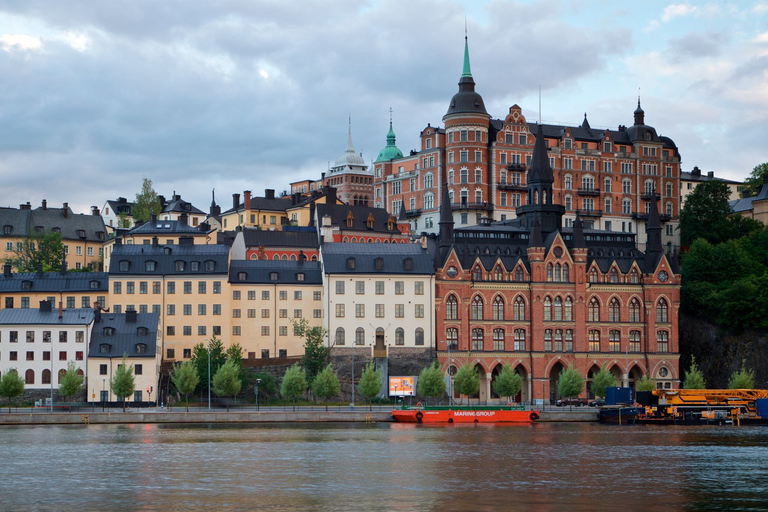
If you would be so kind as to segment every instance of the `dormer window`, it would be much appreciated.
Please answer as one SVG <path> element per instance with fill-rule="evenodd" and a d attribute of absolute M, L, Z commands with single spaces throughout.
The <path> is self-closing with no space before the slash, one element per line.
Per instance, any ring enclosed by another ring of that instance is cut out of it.
<path fill-rule="evenodd" d="M 346 219 L 346 227 L 351 228 L 353 227 L 354 223 L 354 217 L 351 211 L 350 211 L 347 216 Z"/>
<path fill-rule="evenodd" d="M 355 270 L 356 266 L 356 262 L 355 258 L 351 257 L 346 259 L 346 266 L 347 270 Z"/>
<path fill-rule="evenodd" d="M 146 261 L 145 264 L 145 270 L 148 272 L 154 272 L 156 269 L 156 262 L 154 261 Z"/>
<path fill-rule="evenodd" d="M 119 271 L 121 272 L 125 272 L 129 271 L 130 265 L 129 261 L 125 260 L 121 260 L 119 263 Z"/>
<path fill-rule="evenodd" d="M 112 348 L 111 344 L 100 344 L 100 353 L 105 354 L 111 353 L 111 348 Z"/>
<path fill-rule="evenodd" d="M 143 343 L 139 343 L 135 345 L 135 350 L 136 354 L 142 354 L 146 353 L 147 349 L 147 345 Z"/>
<path fill-rule="evenodd" d="M 393 231 L 395 228 L 395 223 L 394 218 L 390 216 L 387 223 L 387 228 L 389 231 Z"/>
<path fill-rule="evenodd" d="M 138 327 L 137 330 L 137 335 L 140 336 L 147 336 L 149 333 L 149 331 L 147 327 Z"/>
<path fill-rule="evenodd" d="M 384 266 L 384 262 L 383 258 L 379 257 L 375 258 L 374 263 L 375 270 L 379 271 L 383 270 Z"/>
<path fill-rule="evenodd" d="M 105 327 L 103 330 L 103 335 L 106 336 L 114 336 L 115 330 L 115 328 L 111 327 Z"/>
<path fill-rule="evenodd" d="M 61 228 L 60 227 L 56 227 L 52 228 L 52 230 L 54 233 L 59 233 L 61 232 Z"/>
<path fill-rule="evenodd" d="M 269 277 L 270 277 L 270 281 L 278 281 L 279 277 L 279 273 L 277 272 L 270 272 Z"/>
<path fill-rule="evenodd" d="M 303 273 L 297 273 L 296 276 L 296 280 L 301 282 L 304 281 L 305 281 L 305 274 Z"/>
<path fill-rule="evenodd" d="M 98 240 L 104 240 L 105 238 L 105 234 L 103 231 L 99 231 L 95 233 Z M 57 229 L 59 228 L 54 228 Z"/>
<path fill-rule="evenodd" d="M 411 258 L 406 258 L 404 261 L 404 269 L 408 271 L 414 270 L 413 269 L 413 259 Z"/>
<path fill-rule="evenodd" d="M 34 229 L 34 231 L 38 233 L 42 233 L 43 231 L 43 226 L 35 226 Z"/>
<path fill-rule="evenodd" d="M 246 281 L 247 279 L 247 272 L 238 272 L 237 277 L 238 280 L 241 281 Z"/>
<path fill-rule="evenodd" d="M 3 228 L 3 233 L 4 235 L 8 235 L 12 234 L 13 228 L 11 225 L 5 225 Z"/>
<path fill-rule="evenodd" d="M 199 271 L 199 262 L 197 261 L 192 261 L 190 265 L 191 265 L 191 271 Z"/>
<path fill-rule="evenodd" d="M 100 287 L 100 281 L 96 280 L 93 280 L 89 282 L 90 289 L 99 289 Z"/>
<path fill-rule="evenodd" d="M 168 255 L 172 253 L 172 248 L 170 247 L 164 247 L 164 254 Z"/>
<path fill-rule="evenodd" d="M 28 280 L 26 280 L 22 282 L 22 289 L 23 289 L 27 290 L 32 288 L 32 281 Z"/>
<path fill-rule="evenodd" d="M 208 261 L 205 261 L 205 271 L 208 272 L 213 272 L 215 269 L 215 261 L 210 260 L 206 260 Z"/>
<path fill-rule="evenodd" d="M 564 139 L 563 143 L 563 147 L 566 149 L 571 149 L 572 147 L 572 140 L 570 139 Z"/>
<path fill-rule="evenodd" d="M 369 213 L 366 223 L 367 228 L 370 230 L 374 229 L 374 219 L 372 213 Z"/>
<path fill-rule="evenodd" d="M 185 269 L 185 262 L 180 260 L 176 260 L 174 264 L 174 268 L 176 272 L 183 272 Z"/>
<path fill-rule="evenodd" d="M 77 230 L 77 236 L 82 239 L 85 239 L 86 237 L 86 231 L 81 229 L 82 230 Z"/>

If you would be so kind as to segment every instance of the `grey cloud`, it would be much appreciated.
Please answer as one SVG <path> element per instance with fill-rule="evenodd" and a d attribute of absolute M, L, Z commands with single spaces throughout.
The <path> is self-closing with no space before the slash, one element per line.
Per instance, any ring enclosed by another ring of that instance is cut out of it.
<path fill-rule="evenodd" d="M 669 38 L 668 43 L 667 56 L 673 62 L 681 62 L 686 60 L 698 58 L 713 57 L 720 55 L 722 49 L 727 43 L 729 38 L 724 32 L 691 32 L 679 38 Z"/>

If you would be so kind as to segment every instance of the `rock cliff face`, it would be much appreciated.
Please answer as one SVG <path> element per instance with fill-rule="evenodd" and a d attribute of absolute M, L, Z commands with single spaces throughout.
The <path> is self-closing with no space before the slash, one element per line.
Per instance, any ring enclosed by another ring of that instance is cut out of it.
<path fill-rule="evenodd" d="M 708 388 L 726 388 L 731 374 L 741 368 L 743 359 L 746 364 L 746 368 L 755 370 L 755 388 L 768 388 L 768 334 L 763 332 L 747 331 L 739 333 L 722 329 L 710 321 L 680 312 L 679 321 L 681 383 L 685 376 L 685 372 L 690 366 L 693 355 L 705 378 Z"/>

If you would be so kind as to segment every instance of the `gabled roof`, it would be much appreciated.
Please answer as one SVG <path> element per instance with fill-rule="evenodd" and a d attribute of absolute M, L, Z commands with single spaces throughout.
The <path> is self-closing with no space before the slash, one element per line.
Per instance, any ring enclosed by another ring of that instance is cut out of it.
<path fill-rule="evenodd" d="M 321 249 L 324 273 L 335 274 L 397 274 L 430 275 L 434 273 L 431 258 L 427 251 L 417 244 L 371 244 L 349 243 L 323 243 Z M 412 269 L 406 269 L 406 259 L 411 259 Z M 376 269 L 376 261 L 379 257 L 381 262 L 381 269 Z M 347 262 L 350 258 L 354 259 L 354 268 Z"/>
<path fill-rule="evenodd" d="M 318 225 L 322 225 L 322 220 L 324 216 L 329 215 L 331 219 L 331 224 L 339 227 L 341 232 L 348 231 L 362 231 L 372 233 L 401 234 L 397 227 L 397 220 L 384 209 L 365 206 L 334 204 L 316 204 L 316 213 L 318 221 Z M 373 229 L 369 229 L 367 223 L 370 215 L 374 218 Z M 353 227 L 347 227 L 347 220 L 351 212 L 353 220 Z M 388 229 L 388 222 L 391 217 L 394 220 L 392 230 Z"/>
<path fill-rule="evenodd" d="M 123 275 L 191 275 L 227 274 L 229 247 L 216 245 L 199 245 L 115 245 L 110 259 L 109 273 L 116 276 Z M 147 262 L 155 262 L 154 270 L 148 270 Z M 127 270 L 120 271 L 122 262 L 127 263 Z M 212 262 L 212 270 L 206 270 L 206 262 Z M 181 265 L 176 264 L 181 261 Z"/>
<path fill-rule="evenodd" d="M 316 248 L 319 246 L 317 233 L 314 231 L 274 231 L 251 229 L 245 228 L 242 232 L 244 243 L 247 248 L 263 246 L 271 248 L 282 247 Z"/>
<path fill-rule="evenodd" d="M 33 210 L 6 208 L 0 208 L 0 236 L 21 237 L 26 237 L 40 229 L 45 233 L 56 231 L 60 232 L 63 240 L 79 240 L 91 242 L 102 242 L 106 240 L 106 228 L 100 215 L 75 214 L 69 207 L 63 208 L 39 207 Z M 4 226 L 11 226 L 11 232 L 6 236 Z"/>
<path fill-rule="evenodd" d="M 7 308 L 0 310 L 0 325 L 87 325 L 92 322 L 94 318 L 94 314 L 92 309 L 88 308 L 76 309 L 64 309 L 60 319 L 58 309 L 54 307 L 51 311 L 42 311 L 38 308 L 23 309 L 11 308 Z"/>
<path fill-rule="evenodd" d="M 155 235 L 159 236 L 166 235 L 177 235 L 204 236 L 206 232 L 178 220 L 158 220 L 155 222 L 147 222 L 135 227 L 126 233 L 129 235 L 146 235 L 144 236 Z"/>
<path fill-rule="evenodd" d="M 172 196 L 172 198 L 163 205 L 161 212 L 164 213 L 181 213 L 205 215 L 205 213 L 188 202 L 182 199 L 180 195 L 176 194 Z"/>
<path fill-rule="evenodd" d="M 290 195 L 283 197 L 278 197 L 271 199 L 264 197 L 251 197 L 250 202 L 251 210 L 259 210 L 281 212 L 285 212 L 290 206 L 295 206 Z M 244 210 L 245 208 L 245 203 L 240 203 L 237 208 L 231 208 L 223 212 L 222 215 Z"/>
<path fill-rule="evenodd" d="M 35 273 L 13 273 L 9 278 L 0 273 L 0 293 L 29 292 L 37 293 L 42 292 L 56 293 L 63 292 L 73 292 L 108 293 L 108 274 L 104 272 L 68 272 L 64 274 L 57 272 L 47 272 L 39 275 Z"/>
<path fill-rule="evenodd" d="M 229 277 L 229 282 L 233 284 L 282 284 L 305 285 L 322 285 L 322 272 L 319 261 L 305 261 L 301 263 L 297 261 L 269 260 L 234 260 L 230 262 Z M 299 274 L 303 274 L 303 280 L 300 280 Z"/>
<path fill-rule="evenodd" d="M 135 202 L 128 201 L 124 198 L 119 198 L 116 200 L 107 200 L 107 205 L 112 211 L 114 215 L 119 216 L 119 214 L 125 212 L 128 216 L 132 216 L 132 209 Z"/>
<path fill-rule="evenodd" d="M 14 208 L 0 207 L 0 236 L 25 237 L 29 235 L 31 210 L 23 210 Z M 5 234 L 6 225 L 10 227 L 10 233 Z"/>
<path fill-rule="evenodd" d="M 156 357 L 158 326 L 160 313 L 134 313 L 136 317 L 136 322 L 128 322 L 127 318 L 131 313 L 115 314 L 117 313 L 101 313 L 101 320 L 93 324 L 91 339 L 88 351 L 88 358 L 120 358 L 125 354 L 130 358 L 152 358 Z M 146 344 L 146 351 L 141 353 L 137 351 L 137 344 Z M 101 352 L 101 344 L 111 345 L 109 352 Z M 146 328 L 146 334 L 140 335 L 139 328 Z M 111 335 L 104 334 L 107 329 L 113 330 Z"/>

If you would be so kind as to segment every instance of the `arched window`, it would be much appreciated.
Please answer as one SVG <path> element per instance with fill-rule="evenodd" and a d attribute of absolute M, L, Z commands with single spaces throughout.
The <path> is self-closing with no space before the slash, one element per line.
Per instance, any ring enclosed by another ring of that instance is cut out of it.
<path fill-rule="evenodd" d="M 547 351 L 552 351 L 552 329 L 545 329 L 544 334 L 544 350 Z"/>
<path fill-rule="evenodd" d="M 589 273 L 589 281 L 590 283 L 594 283 L 598 282 L 598 277 L 597 270 L 593 268 Z"/>
<path fill-rule="evenodd" d="M 639 281 L 639 277 L 637 269 L 633 268 L 630 273 L 630 282 L 636 285 Z"/>
<path fill-rule="evenodd" d="M 525 321 L 525 302 L 522 297 L 518 296 L 514 302 L 514 320 L 519 321 Z"/>
<path fill-rule="evenodd" d="M 657 352 L 669 352 L 668 337 L 668 331 L 657 331 Z"/>
<path fill-rule="evenodd" d="M 667 301 L 662 297 L 657 304 L 656 309 L 656 322 L 660 323 L 664 323 L 668 322 L 668 306 Z"/>
<path fill-rule="evenodd" d="M 524 329 L 515 329 L 514 334 L 514 344 L 515 342 L 514 351 L 525 351 L 526 349 L 525 344 L 526 346 L 525 337 L 526 337 Z"/>
<path fill-rule="evenodd" d="M 493 340 L 494 346 L 493 351 L 504 351 L 504 329 L 497 328 L 493 330 Z"/>
<path fill-rule="evenodd" d="M 600 303 L 594 296 L 590 301 L 588 305 L 588 321 L 593 322 L 600 322 Z"/>
<path fill-rule="evenodd" d="M 600 352 L 600 330 L 589 330 L 589 352 Z"/>
<path fill-rule="evenodd" d="M 483 302 L 482 298 L 477 294 L 472 300 L 471 309 L 472 314 L 471 315 L 472 320 L 483 320 Z"/>
<path fill-rule="evenodd" d="M 551 300 L 549 296 L 547 296 L 544 300 L 544 321 L 551 321 L 552 319 L 552 304 Z"/>
<path fill-rule="evenodd" d="M 28 385 L 32 385 L 36 382 L 34 382 L 35 377 L 34 370 L 30 369 L 27 369 L 25 373 L 25 384 Z"/>
<path fill-rule="evenodd" d="M 609 322 L 620 322 L 620 304 L 617 298 L 613 298 L 609 303 L 608 310 L 609 308 Z"/>
<path fill-rule="evenodd" d="M 552 263 L 548 263 L 547 266 L 547 281 L 549 282 L 553 281 L 553 267 Z"/>
<path fill-rule="evenodd" d="M 555 331 L 555 343 L 554 350 L 557 352 L 562 352 L 563 348 L 563 333 L 562 329 L 558 329 L 556 330 Z"/>
<path fill-rule="evenodd" d="M 395 332 L 395 345 L 400 345 L 400 346 L 404 345 L 404 329 L 402 328 L 397 328 Z"/>
<path fill-rule="evenodd" d="M 554 298 L 554 314 L 553 319 L 556 321 L 560 321 L 563 319 L 562 314 L 562 300 L 559 296 Z"/>
<path fill-rule="evenodd" d="M 565 301 L 564 312 L 564 320 L 567 321 L 573 321 L 573 312 L 572 314 L 573 309 L 572 307 L 573 305 L 572 300 L 570 297 L 566 297 Z"/>
<path fill-rule="evenodd" d="M 450 294 L 446 301 L 446 319 L 450 320 L 454 320 L 458 319 L 458 303 L 456 297 Z"/>
<path fill-rule="evenodd" d="M 483 329 L 479 328 L 472 328 L 472 350 L 479 351 L 484 349 L 484 343 L 483 336 L 484 338 L 484 333 Z"/>
<path fill-rule="evenodd" d="M 501 266 L 497 265 L 494 270 L 494 280 L 497 281 L 502 281 L 503 279 L 503 271 Z"/>
<path fill-rule="evenodd" d="M 420 327 L 415 330 L 415 345 L 418 346 L 423 346 L 424 344 L 424 330 Z"/>
<path fill-rule="evenodd" d="M 610 272 L 609 277 L 611 283 L 618 283 L 619 281 L 619 277 L 618 272 L 616 268 L 612 268 Z"/>
<path fill-rule="evenodd" d="M 565 282 L 569 282 L 569 266 L 566 262 L 564 265 L 563 263 L 562 276 L 562 281 Z"/>
<path fill-rule="evenodd" d="M 66 370 L 64 369 L 60 369 L 58 373 L 58 384 L 61 384 L 62 380 L 66 373 Z"/>
<path fill-rule="evenodd" d="M 449 346 L 451 350 L 458 350 L 458 328 L 448 328 L 446 331 L 446 342 L 448 346 Z"/>
<path fill-rule="evenodd" d="M 637 330 L 632 330 L 629 334 L 629 342 L 630 340 L 629 349 L 630 352 L 640 352 L 640 348 L 641 332 Z"/>
<path fill-rule="evenodd" d="M 554 281 L 559 282 L 561 282 L 562 278 L 561 270 L 561 266 L 558 262 L 555 266 L 554 271 Z"/>
<path fill-rule="evenodd" d="M 492 304 L 493 312 L 493 320 L 504 320 L 504 302 L 502 296 L 496 296 L 493 301 L 493 306 Z"/>
<path fill-rule="evenodd" d="M 51 371 L 45 368 L 42 372 L 42 384 L 51 384 Z"/>
<path fill-rule="evenodd" d="M 345 332 L 344 328 L 340 327 L 336 329 L 335 336 L 335 344 L 338 345 L 344 345 L 345 343 Z"/>
<path fill-rule="evenodd" d="M 639 301 L 634 297 L 629 304 L 629 322 L 641 322 L 640 315 L 641 310 L 640 305 Z"/>
<path fill-rule="evenodd" d="M 520 282 L 524 281 L 524 273 L 523 269 L 521 265 L 518 265 L 515 270 L 515 281 Z"/>
<path fill-rule="evenodd" d="M 355 345 L 364 345 L 365 341 L 365 332 L 364 328 L 360 327 L 359 326 L 356 330 L 355 335 Z"/>
<path fill-rule="evenodd" d="M 481 265 L 478 264 L 473 268 L 472 273 L 472 279 L 475 281 L 481 281 L 483 277 L 482 274 L 482 269 Z"/>
<path fill-rule="evenodd" d="M 616 330 L 610 330 L 609 333 L 609 352 L 621 352 L 620 345 L 620 331 Z"/>

